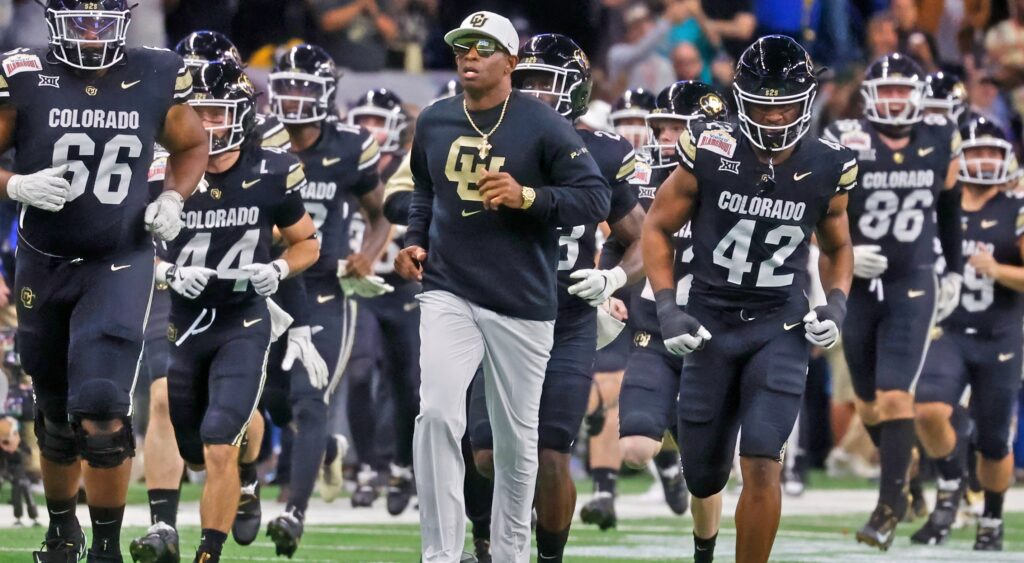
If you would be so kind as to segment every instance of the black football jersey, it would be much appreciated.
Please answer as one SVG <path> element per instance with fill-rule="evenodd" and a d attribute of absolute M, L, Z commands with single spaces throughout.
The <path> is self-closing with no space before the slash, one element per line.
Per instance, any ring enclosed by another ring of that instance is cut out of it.
<path fill-rule="evenodd" d="M 10 104 L 17 110 L 14 172 L 24 175 L 67 163 L 69 169 L 65 176 L 71 184 L 71 195 L 62 211 L 50 212 L 23 205 L 20 213 L 19 240 L 42 252 L 63 257 L 104 257 L 152 244 L 144 228 L 144 209 L 149 200 L 147 173 L 153 158 L 153 148 L 171 105 L 185 101 L 191 92 L 192 79 L 176 52 L 154 48 L 128 49 L 123 64 L 114 65 L 104 74 L 81 73 L 48 57 L 47 48 L 9 50 L 0 61 L 0 103 Z"/>
<path fill-rule="evenodd" d="M 291 147 L 290 137 L 284 126 L 274 114 L 256 114 L 256 134 L 261 138 L 261 146 L 288 149 Z"/>
<path fill-rule="evenodd" d="M 161 259 L 183 266 L 207 267 L 217 271 L 217 275 L 194 301 L 175 294 L 171 295 L 174 306 L 220 307 L 242 305 L 262 298 L 254 290 L 248 280 L 248 273 L 240 268 L 255 263 L 269 263 L 273 257 L 272 240 L 274 227 L 285 228 L 297 223 L 306 213 L 300 194 L 306 183 L 302 165 L 295 156 L 285 150 L 244 146 L 237 164 L 224 173 L 206 173 L 207 189 L 193 194 L 185 203 L 182 215 L 184 225 L 178 237 L 166 244 L 166 250 L 159 251 Z"/>
<path fill-rule="evenodd" d="M 983 252 L 991 253 L 998 263 L 1023 267 L 1019 243 L 1024 231 L 1024 199 L 1016 195 L 999 192 L 978 211 L 971 212 L 964 210 L 962 216 L 964 229 L 963 234 L 964 278 L 959 307 L 944 321 L 945 325 L 986 330 L 1018 325 L 1024 322 L 1024 295 L 976 272 L 968 262 L 972 255 Z"/>
<path fill-rule="evenodd" d="M 694 276 L 689 299 L 710 307 L 757 310 L 777 307 L 806 292 L 808 285 L 808 244 L 818 223 L 825 215 L 831 200 L 836 194 L 850 190 L 857 184 L 857 161 L 852 151 L 837 144 L 809 137 L 800 141 L 788 159 L 772 168 L 759 159 L 747 139 L 727 124 L 701 124 L 682 134 L 677 149 L 681 165 L 696 176 L 699 188 L 691 220 L 693 255 L 690 270 Z"/>
<path fill-rule="evenodd" d="M 935 208 L 939 192 L 943 189 L 950 161 L 960 153 L 960 137 L 955 125 L 938 115 L 928 115 L 921 124 L 914 126 L 910 143 L 904 148 L 894 151 L 883 142 L 874 128 L 865 120 L 842 120 L 830 125 L 824 134 L 825 138 L 853 150 L 858 156 L 860 175 L 858 182 L 860 188 L 851 193 L 848 206 L 851 236 L 854 245 L 878 245 L 888 260 L 888 268 L 882 276 L 883 281 L 900 279 L 910 271 L 934 267 L 936 257 L 933 248 L 933 241 L 937 235 Z"/>
<path fill-rule="evenodd" d="M 302 199 L 319 232 L 321 247 L 319 260 L 305 274 L 310 275 L 337 275 L 337 261 L 351 253 L 349 240 L 352 217 L 359 205 L 355 200 L 376 188 L 380 180 L 376 166 L 380 156 L 379 148 L 372 135 L 362 128 L 339 123 L 325 124 L 319 138 L 312 146 L 296 154 L 303 163 L 307 182 L 301 191 Z"/>
<path fill-rule="evenodd" d="M 636 169 L 636 158 L 632 145 L 617 134 L 600 131 L 576 129 L 612 190 L 610 209 L 607 223 L 614 223 L 627 216 L 637 203 L 635 190 L 630 183 Z M 558 294 L 559 310 L 574 308 L 583 309 L 590 307 L 584 300 L 568 293 L 568 287 L 579 282 L 569 277 L 574 271 L 596 267 L 596 237 L 597 223 L 570 227 L 559 226 Z"/>

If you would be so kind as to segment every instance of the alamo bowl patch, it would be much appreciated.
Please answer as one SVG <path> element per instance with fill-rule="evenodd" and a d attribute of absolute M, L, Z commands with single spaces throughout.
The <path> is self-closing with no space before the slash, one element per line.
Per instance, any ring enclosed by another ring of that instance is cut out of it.
<path fill-rule="evenodd" d="M 37 72 L 42 70 L 41 62 L 37 55 L 29 54 L 16 54 L 5 58 L 2 62 L 3 70 L 7 77 L 11 77 L 22 72 Z"/>
<path fill-rule="evenodd" d="M 651 166 L 647 163 L 639 160 L 637 160 L 635 169 L 633 175 L 628 178 L 628 183 L 636 185 L 647 185 L 650 183 L 652 172 Z"/>
<path fill-rule="evenodd" d="M 728 158 L 733 157 L 737 143 L 733 136 L 721 130 L 709 130 L 701 133 L 697 145 L 697 149 L 704 149 Z"/>

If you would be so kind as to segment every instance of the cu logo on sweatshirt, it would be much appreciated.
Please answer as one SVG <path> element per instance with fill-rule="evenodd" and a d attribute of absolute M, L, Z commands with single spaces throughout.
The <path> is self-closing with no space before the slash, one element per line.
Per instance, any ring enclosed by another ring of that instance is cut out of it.
<path fill-rule="evenodd" d="M 477 188 L 477 180 L 482 170 L 498 173 L 506 161 L 505 157 L 491 155 L 486 158 L 479 157 L 479 148 L 482 141 L 481 137 L 467 136 L 460 136 L 451 144 L 445 168 L 446 178 L 457 185 L 457 193 L 462 200 L 469 201 L 483 201 Z"/>

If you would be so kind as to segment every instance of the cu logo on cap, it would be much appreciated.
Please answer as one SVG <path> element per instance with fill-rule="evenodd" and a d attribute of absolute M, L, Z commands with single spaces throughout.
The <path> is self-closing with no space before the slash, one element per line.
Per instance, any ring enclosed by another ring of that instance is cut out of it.
<path fill-rule="evenodd" d="M 487 20 L 487 16 L 482 13 L 478 13 L 473 16 L 470 21 L 470 25 L 477 28 L 481 27 L 485 24 Z"/>

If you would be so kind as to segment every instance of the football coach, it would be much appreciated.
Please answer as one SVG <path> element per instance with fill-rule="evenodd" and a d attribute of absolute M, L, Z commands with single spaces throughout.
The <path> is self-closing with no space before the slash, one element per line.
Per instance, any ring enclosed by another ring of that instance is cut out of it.
<path fill-rule="evenodd" d="M 494 562 L 529 562 L 531 550 L 530 523 L 538 461 L 538 414 L 545 369 L 549 358 L 557 309 L 556 269 L 559 258 L 558 226 L 597 223 L 607 217 L 611 191 L 571 124 L 542 101 L 511 89 L 511 73 L 517 63 L 518 34 L 507 17 L 479 10 L 444 37 L 453 50 L 464 94 L 438 101 L 421 112 L 410 155 L 414 186 L 405 247 L 396 258 L 396 270 L 407 278 L 421 280 L 421 403 L 414 436 L 414 465 L 420 505 L 423 562 L 459 562 L 465 533 L 462 486 L 465 468 L 459 444 L 466 428 L 466 392 L 478 367 L 483 363 L 488 413 L 493 426 L 495 475 L 492 521 L 492 553 Z"/>

